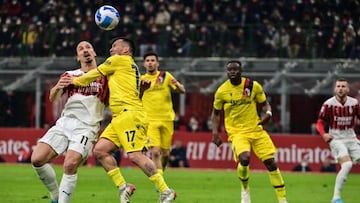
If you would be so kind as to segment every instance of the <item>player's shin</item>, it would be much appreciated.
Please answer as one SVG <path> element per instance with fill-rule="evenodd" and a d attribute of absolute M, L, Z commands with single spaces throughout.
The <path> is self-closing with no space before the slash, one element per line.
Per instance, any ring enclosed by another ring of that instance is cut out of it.
<path fill-rule="evenodd" d="M 37 174 L 39 178 L 48 190 L 50 194 L 52 200 L 58 200 L 59 192 L 58 184 L 56 179 L 56 175 L 54 170 L 50 164 L 45 164 L 44 166 L 38 167 L 33 166 L 33 167 Z"/>
<path fill-rule="evenodd" d="M 168 189 L 168 186 L 165 181 L 163 177 L 160 173 L 157 173 L 149 177 L 150 180 L 161 193 Z"/>
<path fill-rule="evenodd" d="M 334 191 L 333 199 L 334 197 L 334 199 L 342 197 L 341 196 L 341 191 L 349 173 L 350 173 L 353 163 L 350 161 L 348 161 L 341 164 L 341 168 L 336 177 Z"/>
<path fill-rule="evenodd" d="M 60 185 L 59 190 L 59 203 L 69 203 L 72 195 L 77 183 L 77 174 L 70 175 L 64 174 L 63 174 Z"/>
<path fill-rule="evenodd" d="M 124 185 L 126 184 L 126 182 L 124 178 L 121 173 L 119 168 L 114 168 L 116 169 L 113 169 L 107 172 L 108 176 L 112 179 L 113 183 L 119 188 Z"/>
<path fill-rule="evenodd" d="M 242 183 L 242 187 L 245 189 L 249 188 L 248 187 L 248 184 L 250 172 L 249 166 L 243 166 L 239 163 L 238 162 L 237 170 L 237 174 L 239 178 Z"/>
<path fill-rule="evenodd" d="M 277 169 L 273 171 L 269 171 L 269 175 L 270 181 L 272 185 L 273 186 L 277 196 L 279 200 L 283 200 L 286 199 L 286 195 L 285 184 L 280 171 L 277 167 Z"/>

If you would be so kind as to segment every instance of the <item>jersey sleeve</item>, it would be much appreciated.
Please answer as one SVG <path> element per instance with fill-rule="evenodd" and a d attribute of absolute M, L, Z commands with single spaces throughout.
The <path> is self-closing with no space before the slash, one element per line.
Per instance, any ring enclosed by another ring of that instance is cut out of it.
<path fill-rule="evenodd" d="M 258 82 L 254 81 L 254 85 L 255 101 L 258 103 L 262 103 L 266 101 L 266 95 L 262 87 Z"/>
<path fill-rule="evenodd" d="M 318 115 L 318 118 L 326 121 L 328 120 L 327 117 L 328 117 L 328 113 L 327 112 L 328 106 L 324 103 L 321 108 Z"/>
<path fill-rule="evenodd" d="M 171 80 L 175 78 L 174 77 L 170 72 L 166 71 L 165 73 L 168 80 L 168 81 L 169 84 L 168 84 L 174 91 L 177 87 L 170 81 L 173 81 Z"/>
<path fill-rule="evenodd" d="M 324 125 L 324 120 L 320 119 L 318 119 L 316 124 L 316 128 L 320 135 L 322 136 L 326 133 Z"/>
<path fill-rule="evenodd" d="M 224 101 L 221 96 L 222 95 L 220 91 L 218 90 L 217 90 L 214 97 L 213 108 L 217 110 L 221 110 L 223 109 Z"/>
<path fill-rule="evenodd" d="M 73 80 L 73 84 L 77 86 L 86 86 L 88 85 L 95 80 L 100 77 L 101 77 L 101 73 L 96 69 L 93 69 L 91 70 L 85 74 L 81 75 L 83 76 L 78 77 Z"/>
<path fill-rule="evenodd" d="M 355 108 L 356 110 L 356 114 L 358 119 L 360 119 L 360 104 L 358 103 Z"/>

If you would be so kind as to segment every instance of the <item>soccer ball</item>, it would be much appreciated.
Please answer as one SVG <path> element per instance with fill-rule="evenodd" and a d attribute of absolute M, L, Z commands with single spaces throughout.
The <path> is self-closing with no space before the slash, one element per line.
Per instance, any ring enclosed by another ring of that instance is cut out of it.
<path fill-rule="evenodd" d="M 108 5 L 103 5 L 105 6 L 102 6 L 96 11 L 95 16 L 95 21 L 99 28 L 103 29 L 104 30 L 111 30 L 115 28 L 119 22 L 120 18 L 119 12 L 113 7 Z"/>

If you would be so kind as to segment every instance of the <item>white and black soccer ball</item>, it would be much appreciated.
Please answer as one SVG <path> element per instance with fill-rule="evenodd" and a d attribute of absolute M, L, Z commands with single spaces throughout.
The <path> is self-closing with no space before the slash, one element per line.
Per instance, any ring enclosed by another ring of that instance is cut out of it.
<path fill-rule="evenodd" d="M 98 9 L 95 14 L 95 21 L 99 28 L 103 29 L 104 30 L 111 30 L 115 28 L 118 24 L 120 19 L 120 15 L 118 11 L 113 7 L 108 5 L 104 5 L 99 8 Z"/>

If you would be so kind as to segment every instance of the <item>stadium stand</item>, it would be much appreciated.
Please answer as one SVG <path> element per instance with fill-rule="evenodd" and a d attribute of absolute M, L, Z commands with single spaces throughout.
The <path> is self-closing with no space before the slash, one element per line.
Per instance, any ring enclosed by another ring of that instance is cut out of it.
<path fill-rule="evenodd" d="M 108 49 L 106 40 L 114 36 L 123 35 L 134 38 L 137 42 L 139 55 L 149 48 L 154 49 L 162 56 L 177 57 L 232 57 L 236 56 L 257 57 L 314 58 L 359 58 L 360 49 L 359 34 L 360 35 L 358 1 L 312 1 L 308 0 L 294 1 L 267 1 L 247 0 L 225 1 L 218 0 L 212 1 L 189 0 L 183 1 L 171 0 L 167 1 L 153 0 L 129 1 L 72 1 L 68 0 L 60 1 L 51 0 L 47 1 L 31 1 L 5 0 L 1 7 L 0 19 L 1 25 L 1 37 L 0 56 L 74 56 L 73 49 L 78 40 L 88 40 L 95 45 L 99 55 L 107 55 Z M 121 21 L 117 29 L 111 32 L 105 32 L 97 28 L 94 22 L 94 13 L 98 7 L 104 4 L 111 4 L 119 10 L 121 15 Z"/>

